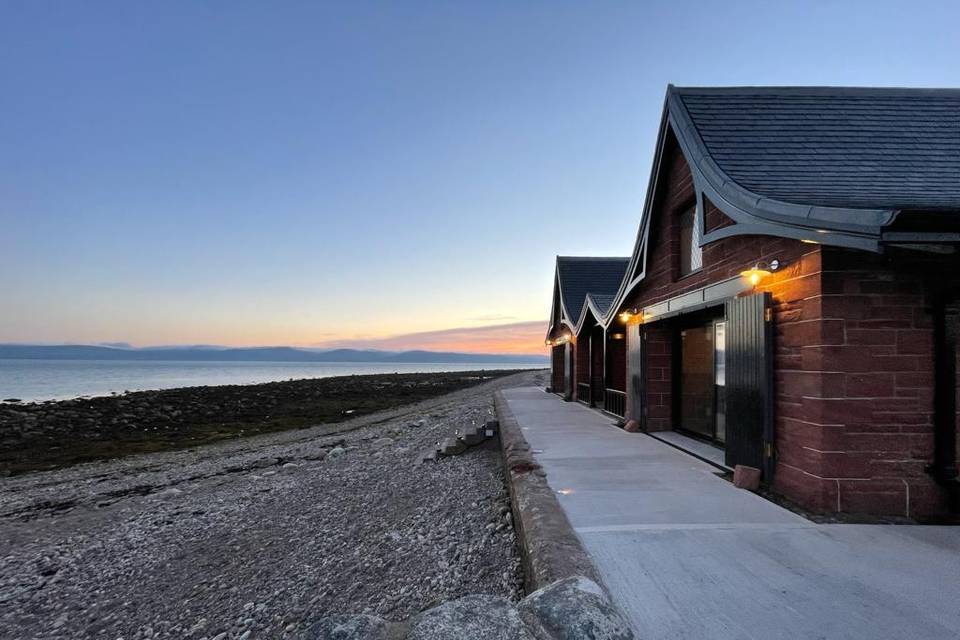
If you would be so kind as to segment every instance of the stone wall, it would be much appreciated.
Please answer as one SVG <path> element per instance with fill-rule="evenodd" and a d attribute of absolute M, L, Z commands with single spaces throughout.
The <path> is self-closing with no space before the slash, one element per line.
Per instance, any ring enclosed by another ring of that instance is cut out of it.
<path fill-rule="evenodd" d="M 935 516 L 947 510 L 947 495 L 924 470 L 933 461 L 933 418 L 934 348 L 930 293 L 931 261 L 910 256 L 889 257 L 831 248 L 823 250 L 820 305 L 821 319 L 794 339 L 807 379 L 794 382 L 805 387 L 795 421 L 805 423 L 804 435 L 783 453 L 783 474 L 778 473 L 778 484 L 815 510 L 889 514 L 917 517 Z M 807 477 L 798 477 L 793 466 L 806 466 Z M 939 277 L 956 278 L 953 271 L 945 271 Z"/>

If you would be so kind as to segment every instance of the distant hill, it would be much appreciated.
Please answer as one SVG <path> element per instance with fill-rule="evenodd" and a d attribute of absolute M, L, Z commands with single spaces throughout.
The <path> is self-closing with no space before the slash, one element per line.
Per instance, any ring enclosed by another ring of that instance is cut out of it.
<path fill-rule="evenodd" d="M 0 344 L 0 359 L 89 360 L 181 361 L 238 361 L 261 362 L 338 362 L 349 363 L 496 364 L 547 364 L 547 357 L 542 355 L 490 354 L 476 354 L 417 350 L 398 352 L 350 349 L 316 350 L 287 347 L 264 347 L 234 348 L 210 346 L 185 346 L 133 348 L 93 345 L 38 345 Z"/>

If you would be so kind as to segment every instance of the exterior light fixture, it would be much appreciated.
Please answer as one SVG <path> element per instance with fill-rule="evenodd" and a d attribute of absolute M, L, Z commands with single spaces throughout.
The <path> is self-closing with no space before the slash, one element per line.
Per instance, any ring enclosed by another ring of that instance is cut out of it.
<path fill-rule="evenodd" d="M 637 315 L 637 308 L 626 310 L 619 314 L 619 317 L 622 322 L 626 324 L 635 316 Z"/>
<path fill-rule="evenodd" d="M 781 265 L 779 260 L 773 260 L 768 263 L 764 262 L 757 262 L 752 268 L 745 271 L 741 272 L 741 276 L 747 279 L 752 286 L 757 286 L 762 279 L 770 275 L 772 271 L 779 269 Z"/>

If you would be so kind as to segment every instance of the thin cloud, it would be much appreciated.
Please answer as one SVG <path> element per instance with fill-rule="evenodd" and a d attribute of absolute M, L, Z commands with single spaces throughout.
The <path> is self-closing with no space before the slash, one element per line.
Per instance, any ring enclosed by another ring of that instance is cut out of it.
<path fill-rule="evenodd" d="M 311 346 L 323 348 L 354 348 L 392 350 L 397 351 L 419 349 L 435 351 L 450 351 L 474 353 L 503 353 L 542 354 L 545 350 L 543 341 L 546 327 L 542 320 L 475 327 L 465 327 L 404 334 L 374 338 L 353 338 L 318 342 Z"/>
<path fill-rule="evenodd" d="M 496 314 L 492 314 L 490 315 L 486 315 L 469 318 L 470 321 L 475 322 L 483 322 L 500 323 L 512 320 L 517 320 L 516 316 Z"/>

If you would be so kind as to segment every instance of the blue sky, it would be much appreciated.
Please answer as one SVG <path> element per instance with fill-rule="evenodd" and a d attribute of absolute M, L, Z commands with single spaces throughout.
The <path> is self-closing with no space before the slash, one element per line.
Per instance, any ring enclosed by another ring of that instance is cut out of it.
<path fill-rule="evenodd" d="M 804 84 L 960 87 L 960 11 L 954 3 L 828 2 L 580 3 L 0 2 L 0 341 L 350 345 L 458 346 L 436 337 L 455 335 L 464 349 L 529 351 L 541 347 L 556 254 L 626 255 L 633 246 L 666 85 Z"/>

